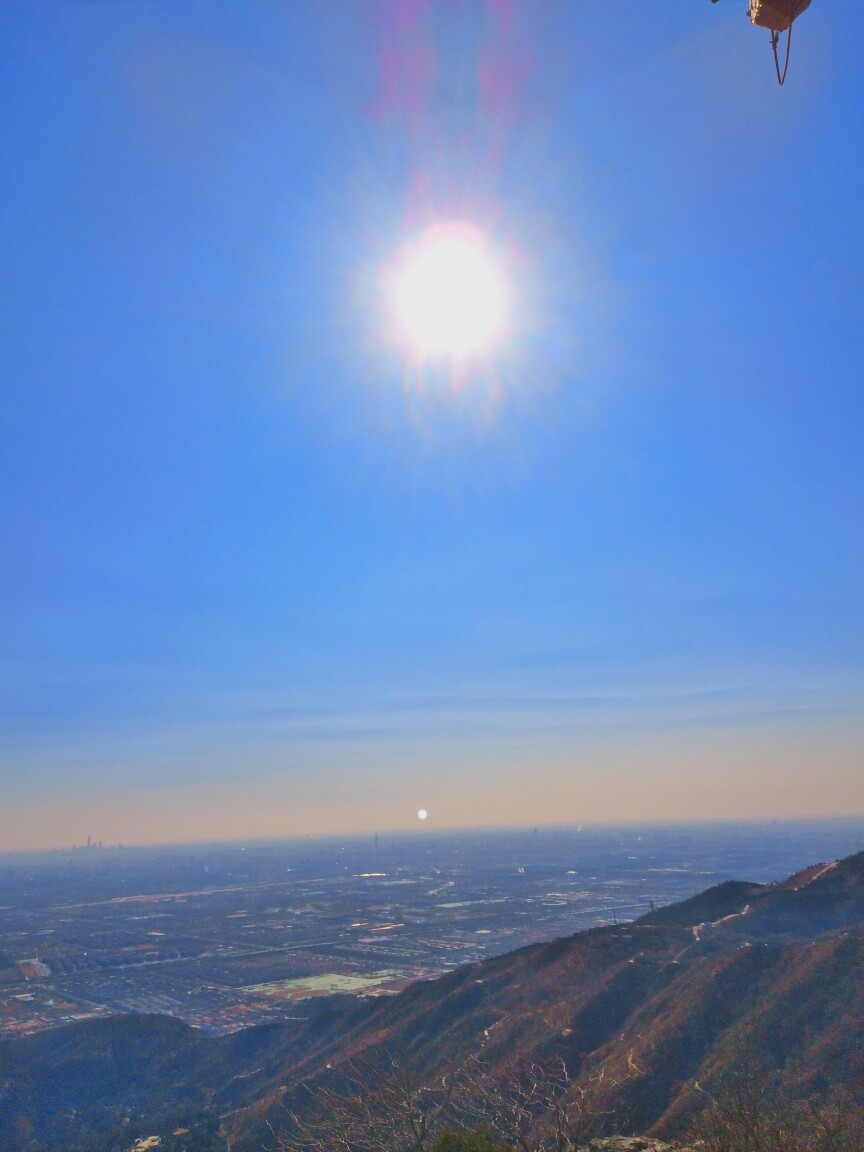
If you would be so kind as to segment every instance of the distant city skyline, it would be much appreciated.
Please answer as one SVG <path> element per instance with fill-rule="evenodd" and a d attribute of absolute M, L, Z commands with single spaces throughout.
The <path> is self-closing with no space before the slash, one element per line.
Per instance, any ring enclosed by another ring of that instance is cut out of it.
<path fill-rule="evenodd" d="M 134 0 L 121 4 L 10 1 L 0 44 L 4 314 L 0 323 L 0 851 L 68 847 L 88 834 L 107 845 L 415 830 L 465 827 L 830 816 L 864 814 L 864 326 L 864 237 L 859 199 L 864 173 L 864 7 L 816 1 L 799 19 L 786 86 L 777 88 L 767 31 L 751 28 L 740 5 L 672 0 L 660 10 L 627 0 L 611 22 L 605 6 L 557 0 L 481 0 L 454 5 L 395 0 L 286 5 L 280 0 Z M 458 326 L 483 293 L 473 331 Z"/>
<path fill-rule="evenodd" d="M 0 961 L 5 995 L 0 1000 L 0 1039 L 121 1012 L 169 1014 L 213 1034 L 284 1019 L 286 1013 L 315 1011 L 309 996 L 398 992 L 405 985 L 539 941 L 629 920 L 733 878 L 770 885 L 816 860 L 848 855 L 864 846 L 864 819 L 746 825 L 648 826 L 424 834 L 199 845 L 109 851 L 94 845 L 67 853 L 0 857 L 5 900 L 0 912 Z"/>

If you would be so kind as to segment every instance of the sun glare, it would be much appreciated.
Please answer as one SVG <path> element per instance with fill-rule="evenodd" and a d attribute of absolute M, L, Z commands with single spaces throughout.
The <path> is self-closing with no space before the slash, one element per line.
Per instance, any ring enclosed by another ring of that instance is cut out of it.
<path fill-rule="evenodd" d="M 425 357 L 439 356 L 460 359 L 486 352 L 503 327 L 505 316 L 505 298 L 504 283 L 483 235 L 473 226 L 462 223 L 448 223 L 431 226 L 407 255 L 397 275 L 395 290 L 396 313 L 404 335 L 417 353 Z"/>

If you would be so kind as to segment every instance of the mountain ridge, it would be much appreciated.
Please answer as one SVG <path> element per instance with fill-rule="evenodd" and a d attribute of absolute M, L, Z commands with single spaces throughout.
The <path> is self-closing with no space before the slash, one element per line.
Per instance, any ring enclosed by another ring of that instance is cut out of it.
<path fill-rule="evenodd" d="M 747 1051 L 758 1051 L 777 1068 L 785 1089 L 803 1095 L 842 1082 L 864 1102 L 864 852 L 841 860 L 811 866 L 772 886 L 732 880 L 628 924 L 603 926 L 464 966 L 435 980 L 418 981 L 394 998 L 339 1004 L 308 1022 L 254 1027 L 223 1038 L 204 1037 L 166 1017 L 121 1017 L 78 1025 L 0 1044 L 0 1145 L 12 1152 L 55 1152 L 59 1131 L 104 1131 L 104 1140 L 86 1145 L 94 1152 L 113 1152 L 129 1125 L 158 1120 L 164 1131 L 186 1112 L 201 1152 L 216 1146 L 220 1116 L 236 1152 L 272 1144 L 272 1129 L 284 1121 L 284 1108 L 303 1100 L 350 1063 L 393 1052 L 419 1076 L 437 1076 L 456 1061 L 479 1059 L 492 1071 L 510 1066 L 516 1054 L 540 1061 L 565 1060 L 576 1079 L 601 1066 L 626 1070 L 615 1100 L 625 1129 L 669 1140 L 683 1135 L 701 1103 L 692 1083 L 713 1084 Z"/>

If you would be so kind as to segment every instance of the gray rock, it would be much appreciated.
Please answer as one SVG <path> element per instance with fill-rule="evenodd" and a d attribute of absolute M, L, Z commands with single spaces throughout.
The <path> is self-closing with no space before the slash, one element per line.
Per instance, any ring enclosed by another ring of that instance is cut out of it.
<path fill-rule="evenodd" d="M 586 1146 L 586 1152 L 697 1152 L 693 1148 L 675 1143 L 669 1143 L 646 1137 L 634 1137 L 615 1136 L 603 1138 L 595 1138 Z"/>

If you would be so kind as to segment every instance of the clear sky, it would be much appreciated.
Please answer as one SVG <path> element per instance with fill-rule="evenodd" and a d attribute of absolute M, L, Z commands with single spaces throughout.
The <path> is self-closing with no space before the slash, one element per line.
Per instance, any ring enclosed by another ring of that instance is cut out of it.
<path fill-rule="evenodd" d="M 428 827 L 864 813 L 864 6 L 857 0 L 815 0 L 796 25 L 787 86 L 778 89 L 766 31 L 750 28 L 743 0 L 535 0 L 314 0 L 0 0 L 0 542 L 0 850 L 60 845 L 353 832 L 418 827 L 417 809 L 429 809 Z M 491 347 L 459 367 L 418 359 L 395 322 L 391 282 L 400 258 L 435 221 L 461 221 L 480 232 L 507 289 L 506 327 Z"/>

